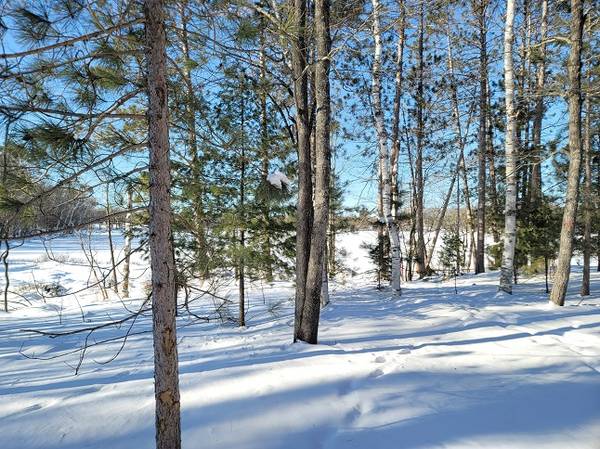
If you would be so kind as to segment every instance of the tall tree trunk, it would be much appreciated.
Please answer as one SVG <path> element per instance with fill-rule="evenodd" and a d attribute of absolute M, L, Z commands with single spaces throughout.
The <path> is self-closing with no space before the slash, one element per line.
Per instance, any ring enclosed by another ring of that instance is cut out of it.
<path fill-rule="evenodd" d="M 127 191 L 127 207 L 128 211 L 125 217 L 125 224 L 124 233 L 125 242 L 123 251 L 124 253 L 124 262 L 122 286 L 122 291 L 124 298 L 129 298 L 130 265 L 132 240 L 132 214 L 131 210 L 133 206 L 133 193 L 132 186 L 128 184 Z"/>
<path fill-rule="evenodd" d="M 546 47 L 545 43 L 547 32 L 547 14 L 548 4 L 547 0 L 541 0 L 541 20 L 540 31 L 539 60 L 537 68 L 536 81 L 536 89 L 535 104 L 532 136 L 533 140 L 532 169 L 530 181 L 530 188 L 531 204 L 534 209 L 541 203 L 542 196 L 541 150 L 542 152 L 541 139 L 541 134 L 544 112 L 544 93 L 546 62 Z"/>
<path fill-rule="evenodd" d="M 268 117 L 267 94 L 267 73 L 264 34 L 264 28 L 261 27 L 259 60 L 260 68 L 259 78 L 260 90 L 260 106 L 261 140 L 261 174 L 264 180 L 269 175 L 270 163 Z M 271 234 L 270 223 L 271 221 L 269 200 L 264 200 L 262 213 L 265 224 L 266 230 L 263 242 L 263 252 L 266 260 L 265 275 L 267 282 L 273 282 L 273 268 Z M 261 15 L 261 22 L 263 21 Z"/>
<path fill-rule="evenodd" d="M 318 330 L 323 282 L 323 266 L 325 262 L 325 250 L 327 242 L 327 231 L 329 211 L 329 195 L 331 162 L 330 137 L 330 90 L 329 79 L 331 42 L 329 24 L 329 0 L 316 0 L 315 5 L 315 31 L 317 58 L 315 68 L 315 93 L 316 109 L 315 128 L 314 199 L 310 198 L 314 207 L 314 216 L 308 238 L 308 260 L 305 280 L 303 304 L 295 338 L 310 343 L 317 343 Z M 311 169 L 308 164 L 309 175 Z M 304 16 L 306 10 L 304 5 Z"/>
<path fill-rule="evenodd" d="M 487 228 L 491 231 L 495 244 L 499 243 L 500 239 L 500 232 L 498 228 L 497 219 L 500 207 L 499 202 L 495 161 L 494 132 L 494 128 L 492 118 L 492 109 L 491 102 L 492 94 L 489 79 L 488 77 L 486 98 L 487 98 L 487 146 L 487 165 L 489 180 L 487 183 L 489 189 L 492 214 L 495 219 L 490 223 L 489 218 Z M 500 266 L 500 261 L 496 257 L 495 262 L 496 266 Z"/>
<path fill-rule="evenodd" d="M 591 240 L 593 199 L 592 196 L 592 162 L 591 139 L 591 107 L 590 94 L 588 93 L 585 98 L 585 110 L 586 112 L 584 126 L 583 144 L 584 166 L 584 172 L 585 178 L 583 192 L 583 213 L 584 229 L 582 245 L 583 245 L 583 273 L 581 291 L 581 296 L 585 296 L 590 295 L 590 268 L 591 250 L 592 244 Z"/>
<path fill-rule="evenodd" d="M 298 193 L 296 223 L 296 273 L 295 320 L 294 341 L 298 340 L 303 318 L 306 294 L 306 281 L 310 252 L 310 236 L 313 219 L 311 159 L 309 119 L 308 114 L 308 81 L 306 37 L 306 0 L 290 0 L 292 13 L 294 35 L 291 40 L 291 50 L 293 81 L 293 89 L 296 112 L 296 139 L 298 158 Z"/>
<path fill-rule="evenodd" d="M 568 181 L 564 207 L 559 251 L 553 285 L 549 300 L 560 306 L 564 305 L 565 297 L 568 285 L 573 245 L 579 189 L 581 158 L 581 58 L 583 22 L 583 0 L 571 0 L 570 54 L 568 61 L 568 77 L 569 133 L 569 156 Z"/>
<path fill-rule="evenodd" d="M 390 163 L 387 132 L 385 127 L 383 109 L 381 101 L 381 72 L 382 42 L 380 24 L 380 15 L 381 5 L 379 0 L 372 0 L 373 16 L 374 57 L 372 71 L 372 83 L 371 94 L 373 106 L 373 113 L 379 148 L 379 163 L 380 179 L 382 187 L 382 201 L 383 221 L 386 223 L 391 245 L 392 290 L 398 295 L 401 291 L 400 282 L 401 256 L 398 226 L 392 215 L 391 200 L 391 188 Z"/>
<path fill-rule="evenodd" d="M 487 0 L 480 0 L 476 7 L 479 32 L 479 44 L 480 48 L 479 61 L 479 80 L 480 84 L 479 93 L 479 117 L 478 140 L 478 194 L 477 217 L 477 238 L 476 261 L 475 273 L 485 273 L 485 237 L 486 227 L 485 223 L 486 213 L 486 153 L 487 149 L 486 142 L 487 136 L 486 132 L 487 120 L 487 100 L 486 96 L 487 92 L 487 37 L 486 18 Z"/>
<path fill-rule="evenodd" d="M 392 141 L 392 148 L 390 157 L 392 198 L 392 214 L 395 220 L 398 220 L 400 203 L 399 192 L 398 167 L 398 162 L 400 151 L 400 135 L 399 131 L 400 117 L 400 106 L 402 94 L 403 80 L 403 67 L 405 40 L 406 18 L 406 8 L 403 0 L 398 0 L 398 4 L 400 12 L 400 17 L 398 21 L 398 38 L 396 52 L 396 61 L 395 88 L 393 108 L 393 117 L 391 141 Z"/>
<path fill-rule="evenodd" d="M 176 294 L 174 256 L 172 241 L 170 193 L 171 183 L 169 148 L 168 110 L 166 72 L 165 6 L 162 0 L 145 0 L 144 5 L 145 27 L 145 54 L 147 66 L 149 166 L 150 204 L 149 242 L 151 261 L 155 393 L 156 409 L 156 449 L 179 449 L 181 445 L 180 414 L 180 400 L 178 378 L 178 360 L 176 330 Z"/>
<path fill-rule="evenodd" d="M 507 9 L 504 36 L 504 74 L 506 118 L 505 148 L 506 168 L 505 220 L 504 244 L 499 289 L 507 293 L 512 294 L 514 259 L 516 240 L 516 202 L 517 198 L 516 183 L 517 158 L 515 141 L 517 132 L 514 99 L 514 84 L 513 51 L 514 32 L 513 30 L 515 10 L 515 0 L 507 0 Z"/>
<path fill-rule="evenodd" d="M 417 238 L 416 241 L 416 271 L 420 279 L 426 275 L 426 268 L 425 261 L 426 253 L 424 237 L 424 197 L 423 164 L 424 130 L 424 122 L 423 111 L 425 106 L 424 87 L 424 39 L 425 27 L 424 18 L 425 14 L 424 9 L 424 2 L 420 2 L 419 9 L 419 26 L 418 39 L 417 60 L 418 74 L 416 98 L 417 125 L 416 136 L 415 175 L 414 181 L 416 194 L 415 199 L 415 222 Z"/>
<path fill-rule="evenodd" d="M 240 150 L 240 173 L 239 196 L 239 212 L 241 225 L 239 231 L 239 244 L 238 271 L 239 315 L 238 323 L 240 327 L 246 326 L 245 317 L 245 228 L 245 197 L 246 175 L 245 132 L 245 107 L 244 94 L 242 90 L 241 96 L 241 106 L 240 110 L 241 122 L 242 144 Z M 244 83 L 241 88 L 244 89 Z"/>

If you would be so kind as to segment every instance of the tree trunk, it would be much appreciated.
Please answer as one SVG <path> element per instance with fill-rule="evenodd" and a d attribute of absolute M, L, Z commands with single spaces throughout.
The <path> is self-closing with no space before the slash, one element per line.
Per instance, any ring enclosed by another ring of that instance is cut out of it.
<path fill-rule="evenodd" d="M 125 217 L 125 226 L 124 230 L 125 236 L 125 242 L 123 251 L 124 253 L 124 264 L 122 286 L 122 291 L 124 298 L 129 298 L 130 263 L 131 256 L 132 236 L 132 214 L 131 210 L 133 206 L 133 191 L 131 185 L 128 185 L 127 190 L 127 207 L 128 211 Z"/>
<path fill-rule="evenodd" d="M 314 208 L 314 215 L 311 228 L 308 234 L 308 254 L 303 291 L 302 307 L 297 322 L 295 340 L 301 340 L 315 345 L 317 341 L 323 282 L 323 266 L 325 262 L 325 250 L 327 242 L 327 231 L 329 211 L 330 163 L 330 91 L 329 78 L 331 41 L 329 27 L 329 0 L 317 0 L 315 4 L 315 31 L 317 56 L 315 68 L 315 99 L 316 103 L 315 136 L 315 167 L 314 200 L 309 189 L 309 200 Z M 298 5 L 296 13 L 303 11 L 301 16 L 305 18 L 306 6 Z M 308 167 L 308 177 L 310 178 L 311 166 L 309 162 Z"/>
<path fill-rule="evenodd" d="M 244 135 L 245 129 L 245 110 L 244 93 L 242 92 L 240 96 L 241 100 L 241 106 L 240 110 L 242 141 L 240 151 L 240 173 L 239 196 L 239 214 L 240 218 L 239 241 L 238 269 L 239 315 L 238 323 L 240 327 L 246 326 L 245 317 L 245 227 L 245 199 L 246 167 L 245 140 Z M 242 83 L 242 89 L 245 87 Z"/>
<path fill-rule="evenodd" d="M 541 139 L 541 134 L 544 112 L 544 97 L 543 92 L 545 83 L 546 57 L 546 50 L 545 41 L 547 33 L 547 14 L 548 4 L 547 0 L 541 0 L 541 20 L 540 31 L 539 60 L 537 68 L 536 83 L 536 93 L 533 126 L 533 143 L 532 168 L 530 182 L 530 189 L 531 205 L 533 209 L 540 204 L 542 197 L 541 150 L 542 152 Z"/>
<path fill-rule="evenodd" d="M 4 312 L 7 313 L 9 312 L 8 305 L 8 296 L 10 285 L 10 276 L 8 259 L 10 250 L 9 240 L 7 239 L 3 240 L 4 245 L 5 244 L 6 248 L 0 257 L 2 259 L 4 270 L 4 285 L 3 294 Z"/>
<path fill-rule="evenodd" d="M 399 132 L 400 116 L 400 104 L 402 95 L 403 77 L 403 67 L 405 40 L 406 18 L 406 8 L 403 0 L 399 0 L 398 4 L 400 12 L 400 17 L 398 21 L 398 38 L 396 52 L 396 61 L 395 88 L 393 108 L 393 117 L 391 141 L 392 141 L 392 149 L 390 157 L 392 198 L 392 213 L 394 220 L 398 220 L 400 203 L 399 192 L 398 167 L 398 162 L 400 150 L 400 136 Z"/>
<path fill-rule="evenodd" d="M 261 140 L 261 157 L 262 161 L 261 168 L 263 180 L 269 176 L 270 162 L 268 118 L 267 95 L 267 88 L 266 72 L 267 74 L 264 35 L 264 29 L 261 28 L 259 61 L 260 67 L 259 79 L 260 89 L 260 106 Z M 266 229 L 263 244 L 263 252 L 265 256 L 266 263 L 265 272 L 266 282 L 273 282 L 272 246 L 271 242 L 270 217 L 270 206 L 268 200 L 264 200 L 262 207 L 262 211 Z"/>
<path fill-rule="evenodd" d="M 109 186 L 107 183 L 105 191 L 107 223 L 108 231 L 108 235 L 109 249 L 111 261 L 111 269 L 112 287 L 114 292 L 118 294 L 118 287 L 117 270 L 114 251 L 114 247 L 112 235 L 112 221 L 110 217 L 111 211 L 110 207 L 109 190 Z"/>
<path fill-rule="evenodd" d="M 180 414 L 180 402 L 178 378 L 178 361 L 176 331 L 176 294 L 174 256 L 172 241 L 170 193 L 171 183 L 169 147 L 168 110 L 166 72 L 165 6 L 162 0 L 146 0 L 144 4 L 148 102 L 148 124 L 150 205 L 149 241 L 151 262 L 155 392 L 156 408 L 156 449 L 179 449 L 181 445 Z"/>
<path fill-rule="evenodd" d="M 424 237 L 424 204 L 423 157 L 424 135 L 424 122 L 423 113 L 425 100 L 424 95 L 424 36 L 425 30 L 424 15 L 424 2 L 420 2 L 419 11 L 419 27 L 417 57 L 418 76 L 416 98 L 417 123 L 416 138 L 415 175 L 414 181 L 416 194 L 415 199 L 415 223 L 417 236 L 416 243 L 416 271 L 420 279 L 426 275 L 426 268 L 425 261 L 426 253 Z"/>
<path fill-rule="evenodd" d="M 568 74 L 569 136 L 569 156 L 568 181 L 564 207 L 559 251 L 556 270 L 550 300 L 559 306 L 563 306 L 568 285 L 573 245 L 579 189 L 581 158 L 581 55 L 583 22 L 583 0 L 571 0 L 571 18 L 570 41 L 571 48 L 567 66 Z"/>
<path fill-rule="evenodd" d="M 512 290 L 516 236 L 516 182 L 517 158 L 515 142 L 517 132 L 514 99 L 514 86 L 513 49 L 514 33 L 513 29 L 515 10 L 515 0 L 507 0 L 507 9 L 504 36 L 504 72 L 506 119 L 505 146 L 506 168 L 505 219 L 504 244 L 499 289 L 512 295 Z"/>
<path fill-rule="evenodd" d="M 294 341 L 298 340 L 301 325 L 306 294 L 306 281 L 310 252 L 310 235 L 313 218 L 311 161 L 310 148 L 310 134 L 308 114 L 308 91 L 306 33 L 306 0 L 290 0 L 291 4 L 294 34 L 291 40 L 291 51 L 293 78 L 293 89 L 296 112 L 296 138 L 298 158 L 298 192 L 296 226 L 296 271 L 295 320 Z"/>
<path fill-rule="evenodd" d="M 372 85 L 371 94 L 373 106 L 373 114 L 379 147 L 379 167 L 382 190 L 382 201 L 383 221 L 386 223 L 391 244 L 392 288 L 396 295 L 401 291 L 400 282 L 400 261 L 401 257 L 399 233 L 397 224 L 392 215 L 391 200 L 391 189 L 390 162 L 388 146 L 388 139 L 384 121 L 384 116 L 381 101 L 381 68 L 382 44 L 379 13 L 380 15 L 381 5 L 378 0 L 372 0 L 373 14 L 374 57 L 372 71 Z"/>
<path fill-rule="evenodd" d="M 480 0 L 477 10 L 477 16 L 479 31 L 479 44 L 480 48 L 479 61 L 479 80 L 480 84 L 479 93 L 479 117 L 478 140 L 478 193 L 477 216 L 477 241 L 475 274 L 485 273 L 485 235 L 486 227 L 485 223 L 486 213 L 486 149 L 487 103 L 487 40 L 486 17 L 487 0 Z"/>
<path fill-rule="evenodd" d="M 592 194 L 592 162 L 591 139 L 591 107 L 590 94 L 586 94 L 585 101 L 585 110 L 586 112 L 584 126 L 583 144 L 584 166 L 584 172 L 585 178 L 583 190 L 583 211 L 584 229 L 582 245 L 583 245 L 583 273 L 581 291 L 581 296 L 586 296 L 590 295 L 590 270 L 591 248 L 592 244 L 591 239 L 593 201 Z"/>

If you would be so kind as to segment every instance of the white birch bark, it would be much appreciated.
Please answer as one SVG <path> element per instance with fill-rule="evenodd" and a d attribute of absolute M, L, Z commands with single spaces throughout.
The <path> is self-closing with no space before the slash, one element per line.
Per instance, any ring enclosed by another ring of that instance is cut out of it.
<path fill-rule="evenodd" d="M 373 16 L 374 57 L 372 71 L 372 91 L 373 115 L 379 148 L 379 165 L 382 187 L 383 219 L 386 223 L 390 239 L 392 275 L 391 284 L 394 292 L 400 294 L 401 288 L 400 283 L 401 257 L 398 227 L 392 216 L 391 199 L 391 189 L 390 162 L 387 132 L 385 127 L 381 96 L 381 71 L 382 43 L 380 23 L 380 15 L 381 5 L 379 0 L 372 0 Z"/>
<path fill-rule="evenodd" d="M 499 289 L 512 295 L 512 290 L 514 263 L 514 257 L 516 242 L 516 155 L 515 139 L 516 135 L 516 121 L 514 99 L 514 88 L 513 49 L 514 33 L 513 29 L 515 10 L 515 0 L 507 0 L 505 29 L 504 36 L 504 74 L 506 117 L 505 149 L 506 165 L 505 223 L 504 243 Z"/>

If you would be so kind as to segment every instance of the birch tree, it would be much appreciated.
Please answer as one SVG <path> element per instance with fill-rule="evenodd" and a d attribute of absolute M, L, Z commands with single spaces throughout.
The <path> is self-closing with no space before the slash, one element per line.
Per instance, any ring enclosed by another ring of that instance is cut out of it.
<path fill-rule="evenodd" d="M 401 291 L 400 281 L 401 269 L 400 264 L 401 260 L 400 243 L 398 227 L 392 214 L 391 198 L 392 194 L 390 170 L 390 155 L 382 105 L 381 82 L 382 42 L 380 18 L 381 4 L 379 0 L 372 0 L 372 29 L 374 41 L 374 55 L 373 60 L 371 94 L 373 109 L 373 118 L 375 126 L 379 150 L 379 162 L 380 180 L 382 187 L 382 199 L 381 197 L 383 215 L 382 220 L 386 224 L 390 240 L 392 273 L 391 285 L 394 292 L 399 295 Z"/>
<path fill-rule="evenodd" d="M 506 168 L 505 218 L 504 242 L 499 289 L 512 295 L 513 270 L 516 241 L 516 204 L 517 198 L 516 173 L 517 167 L 516 163 L 517 151 L 515 143 L 516 137 L 516 120 L 514 98 L 513 46 L 514 36 L 513 30 L 515 11 L 515 0 L 507 0 L 506 7 L 506 18 L 504 34 L 504 73 L 506 120 L 505 146 Z"/>

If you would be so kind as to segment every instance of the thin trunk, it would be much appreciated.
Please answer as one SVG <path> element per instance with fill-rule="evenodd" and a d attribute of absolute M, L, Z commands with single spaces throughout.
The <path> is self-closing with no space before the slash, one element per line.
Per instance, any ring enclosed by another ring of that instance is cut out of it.
<path fill-rule="evenodd" d="M 595 205 L 596 210 L 600 205 L 600 199 L 599 201 L 600 195 L 600 153 L 596 158 L 597 164 L 596 168 L 597 172 L 597 189 Z M 598 229 L 596 241 L 596 246 L 597 250 L 596 254 L 597 260 L 597 272 L 600 272 L 600 229 L 596 228 Z"/>
<path fill-rule="evenodd" d="M 4 270 L 4 287 L 3 292 L 4 312 L 8 314 L 8 296 L 10 284 L 9 267 L 8 259 L 10 250 L 9 240 L 5 238 L 4 243 L 6 248 L 2 255 L 2 259 Z"/>
<path fill-rule="evenodd" d="M 194 232 L 196 243 L 196 263 L 201 277 L 205 277 L 208 273 L 208 249 L 206 239 L 206 232 L 204 222 L 204 216 L 202 176 L 198 159 L 198 147 L 195 114 L 195 101 L 196 95 L 192 80 L 191 66 L 191 53 L 189 43 L 188 23 L 189 18 L 188 4 L 186 0 L 181 6 L 180 12 L 181 20 L 181 33 L 180 35 L 182 50 L 185 60 L 182 69 L 183 79 L 185 86 L 187 98 L 185 119 L 188 132 L 188 149 L 191 159 L 191 170 L 193 182 L 197 187 L 193 192 L 192 199 L 192 203 L 195 227 Z"/>
<path fill-rule="evenodd" d="M 113 241 L 112 234 L 112 222 L 110 217 L 111 213 L 110 205 L 109 192 L 109 187 L 107 183 L 105 192 L 106 194 L 106 210 L 108 231 L 109 253 L 110 251 L 111 264 L 112 274 L 111 272 L 112 281 L 112 285 L 114 292 L 118 294 L 118 287 L 117 270 L 115 258 Z"/>
<path fill-rule="evenodd" d="M 260 87 L 260 105 L 261 139 L 261 157 L 262 161 L 261 166 L 262 176 L 265 180 L 269 174 L 270 164 L 268 117 L 266 72 L 267 74 L 264 35 L 264 30 L 261 30 L 260 43 L 259 63 L 260 67 L 259 81 Z M 270 213 L 270 207 L 267 199 L 262 206 L 263 218 L 266 226 L 263 247 L 263 252 L 266 260 L 265 275 L 267 282 L 273 282 L 272 248 L 270 222 L 271 222 Z"/>
<path fill-rule="evenodd" d="M 390 157 L 392 198 L 392 213 L 395 220 L 398 220 L 400 200 L 399 196 L 398 163 L 400 148 L 399 124 L 400 120 L 400 104 L 402 95 L 403 77 L 403 67 L 405 40 L 406 18 L 406 10 L 404 0 L 399 0 L 398 2 L 400 13 L 400 17 L 398 21 L 398 38 L 396 52 L 396 59 L 395 90 L 393 108 L 393 117 L 391 141 L 392 141 L 392 148 Z"/>
<path fill-rule="evenodd" d="M 382 189 L 382 202 L 383 220 L 387 226 L 391 244 L 392 288 L 395 294 L 400 294 L 400 261 L 401 257 L 399 233 L 397 224 L 392 215 L 391 200 L 391 189 L 390 162 L 387 131 L 385 127 L 383 109 L 381 101 L 381 72 L 382 42 L 379 16 L 381 8 L 380 0 L 372 0 L 373 14 L 374 57 L 372 71 L 372 84 L 371 94 L 373 106 L 373 114 L 379 147 L 379 166 Z"/>
<path fill-rule="evenodd" d="M 125 242 L 123 251 L 124 253 L 124 262 L 122 286 L 122 291 L 124 298 L 129 298 L 130 263 L 131 256 L 132 236 L 132 214 L 131 210 L 133 206 L 133 191 L 131 186 L 127 186 L 127 207 L 128 211 L 125 217 L 125 227 L 124 231 L 125 235 Z"/>
<path fill-rule="evenodd" d="M 504 36 L 504 72 L 506 119 L 505 147 L 506 169 L 505 224 L 503 254 L 499 289 L 512 295 L 512 290 L 514 263 L 514 257 L 516 241 L 516 174 L 517 167 L 516 160 L 516 148 L 515 143 L 517 130 L 514 100 L 514 89 L 513 48 L 514 34 L 513 30 L 515 10 L 515 0 L 507 0 L 507 9 Z"/>
<path fill-rule="evenodd" d="M 479 44 L 480 48 L 479 59 L 479 80 L 480 84 L 479 93 L 479 117 L 478 140 L 478 193 L 477 216 L 477 238 L 476 261 L 475 273 L 485 273 L 485 262 L 486 200 L 486 149 L 487 102 L 487 40 L 486 17 L 487 0 L 480 0 L 477 13 L 478 26 L 479 30 Z"/>
<path fill-rule="evenodd" d="M 529 0 L 523 0 L 524 19 L 522 53 L 522 60 L 521 83 L 522 89 L 521 94 L 521 98 L 523 121 L 523 138 L 520 149 L 521 153 L 517 160 L 524 160 L 528 161 L 531 157 L 530 133 L 531 85 L 531 76 L 532 72 L 531 67 L 531 9 Z M 529 191 L 531 163 L 522 164 L 521 175 L 518 179 L 521 182 L 520 187 L 520 209 L 525 211 L 529 210 L 530 190 Z"/>
<path fill-rule="evenodd" d="M 500 208 L 499 203 L 499 199 L 497 187 L 497 180 L 495 162 L 494 131 L 494 127 L 492 121 L 492 114 L 491 99 L 492 95 L 488 78 L 487 87 L 487 91 L 486 95 L 487 99 L 487 164 L 489 179 L 488 185 L 490 193 L 490 200 L 492 208 L 492 216 L 497 217 Z M 497 225 L 497 220 L 492 220 L 491 227 L 490 225 L 492 235 L 494 239 L 494 243 L 498 243 L 500 240 L 500 232 Z M 499 265 L 498 260 L 495 265 Z"/>
<path fill-rule="evenodd" d="M 549 261 L 547 256 L 544 256 L 544 262 L 545 282 L 545 292 L 548 293 L 550 292 L 549 288 L 549 284 L 548 280 L 549 276 Z"/>
<path fill-rule="evenodd" d="M 437 221 L 430 249 L 428 253 L 426 265 L 426 270 L 430 270 L 431 259 L 432 260 L 436 245 L 443 222 L 451 197 L 455 182 L 457 182 L 464 159 L 464 151 L 465 141 L 462 135 L 462 129 L 460 119 L 460 114 L 457 91 L 454 76 L 454 66 L 451 39 L 449 29 L 447 33 L 448 51 L 448 66 L 450 82 L 450 87 L 452 100 L 453 116 L 455 123 L 456 138 L 459 148 L 459 156 L 454 173 Z M 460 195 L 460 192 L 457 192 L 457 199 Z"/>
<path fill-rule="evenodd" d="M 541 150 L 542 152 L 541 139 L 541 134 L 544 112 L 544 93 L 546 62 L 546 47 L 545 43 L 547 32 L 547 16 L 548 4 L 547 0 L 541 0 L 541 18 L 540 33 L 539 56 L 536 79 L 536 88 L 535 105 L 533 127 L 533 142 L 532 169 L 530 181 L 530 191 L 532 207 L 536 207 L 541 202 L 542 196 Z"/>
<path fill-rule="evenodd" d="M 246 161 L 244 132 L 245 122 L 244 124 L 245 112 L 245 104 L 243 91 L 241 94 L 241 111 L 240 109 L 242 141 L 240 159 L 240 175 L 239 198 L 239 213 L 241 226 L 239 232 L 239 243 L 238 272 L 239 312 L 239 326 L 242 327 L 246 326 L 245 319 L 245 259 L 244 255 L 245 249 L 245 201 Z"/>
<path fill-rule="evenodd" d="M 327 261 L 327 275 L 334 277 L 337 269 L 336 262 L 336 237 L 337 231 L 336 214 L 334 208 L 329 206 L 328 228 Z M 331 170 L 333 175 L 330 178 L 330 192 L 333 192 L 335 188 L 335 166 L 333 165 Z M 335 154 L 332 154 L 332 164 L 335 164 Z"/>
<path fill-rule="evenodd" d="M 176 331 L 176 294 L 174 256 L 172 241 L 170 193 L 171 183 L 169 147 L 168 110 L 166 72 L 165 6 L 162 0 L 146 0 L 144 4 L 147 75 L 148 107 L 149 176 L 150 180 L 149 229 L 149 241 L 151 264 L 155 391 L 156 411 L 156 449 L 177 449 L 181 448 L 180 400 L 178 378 L 178 361 Z"/>
<path fill-rule="evenodd" d="M 559 251 L 556 270 L 550 300 L 561 307 L 564 303 L 569 279 L 578 200 L 581 162 L 581 57 L 583 22 L 583 0 L 571 0 L 571 18 L 570 41 L 571 48 L 567 66 L 568 74 L 569 136 L 569 156 L 568 181 L 564 207 Z"/>
<path fill-rule="evenodd" d="M 416 98 L 417 125 L 416 136 L 415 175 L 415 188 L 416 192 L 415 201 L 415 212 L 416 210 L 415 223 L 417 236 L 416 245 L 416 271 L 420 279 L 426 275 L 426 268 L 425 261 L 426 253 L 424 237 L 424 197 L 423 162 L 424 132 L 424 118 L 423 113 L 425 105 L 424 88 L 424 39 L 425 27 L 424 18 L 425 14 L 424 9 L 424 2 L 420 2 L 419 11 L 419 28 L 417 58 L 418 76 Z"/>
<path fill-rule="evenodd" d="M 583 213 L 584 229 L 582 245 L 583 245 L 583 273 L 581 291 L 581 296 L 585 296 L 590 295 L 590 268 L 591 250 L 592 244 L 591 239 L 593 199 L 592 196 L 592 162 L 591 139 L 591 108 L 590 93 L 585 96 L 585 110 L 586 112 L 584 124 L 583 146 L 584 164 L 584 172 L 585 178 L 583 190 Z"/>

